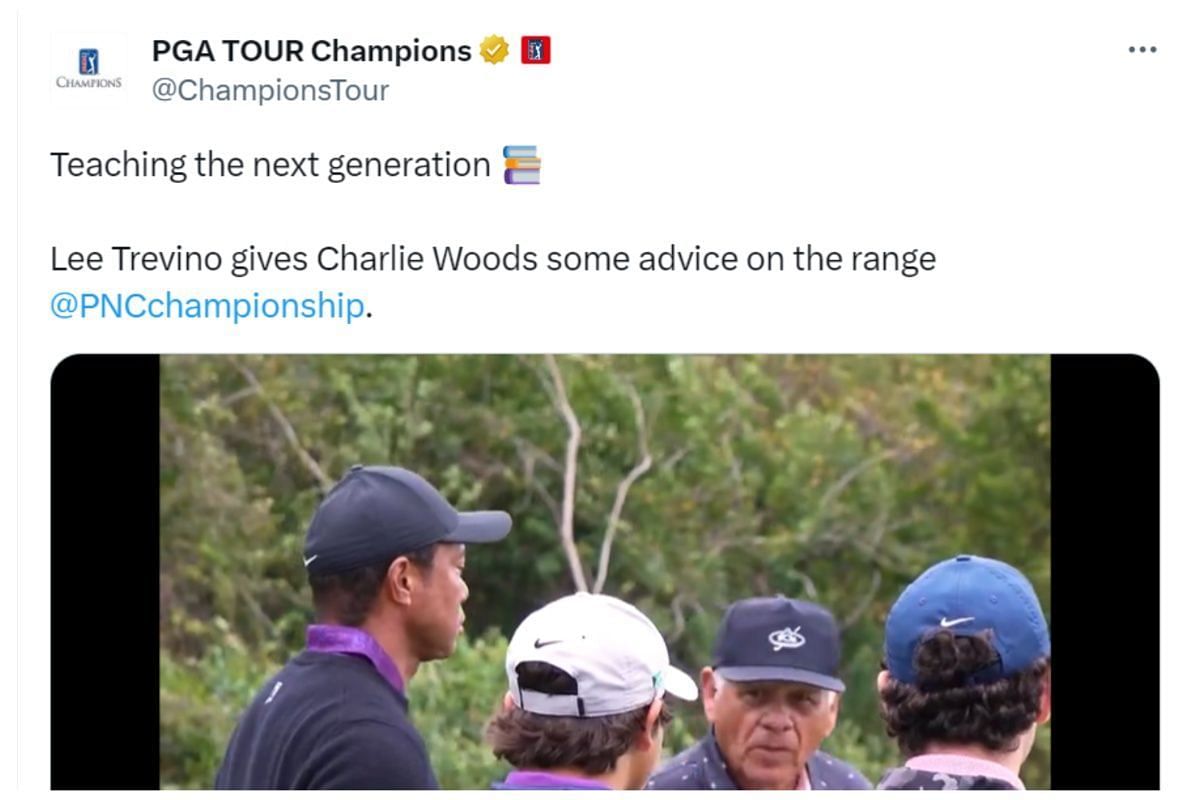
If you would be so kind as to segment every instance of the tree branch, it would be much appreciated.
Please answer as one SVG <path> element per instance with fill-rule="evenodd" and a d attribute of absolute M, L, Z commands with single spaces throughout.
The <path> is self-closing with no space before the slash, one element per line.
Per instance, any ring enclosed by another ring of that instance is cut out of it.
<path fill-rule="evenodd" d="M 660 471 L 671 469 L 691 452 L 691 447 L 684 447 L 675 451 L 666 459 L 661 464 Z"/>
<path fill-rule="evenodd" d="M 858 476 L 878 463 L 894 458 L 898 453 L 898 449 L 889 449 L 863 460 L 845 473 L 824 493 L 818 504 L 816 517 L 819 519 L 828 505 Z"/>
<path fill-rule="evenodd" d="M 797 574 L 804 587 L 804 591 L 806 596 L 813 600 L 818 599 L 818 593 L 817 588 L 814 582 L 808 574 L 802 571 L 797 570 Z"/>
<path fill-rule="evenodd" d="M 890 503 L 885 501 L 881 506 L 873 525 L 870 537 L 869 551 L 873 553 L 878 549 L 882 542 L 884 535 L 889 531 L 890 513 Z"/>
<path fill-rule="evenodd" d="M 522 459 L 534 467 L 539 463 L 544 464 L 554 472 L 561 475 L 563 470 L 556 460 L 532 442 L 520 436 L 513 436 L 512 441 Z"/>
<path fill-rule="evenodd" d="M 537 495 L 551 512 L 555 527 L 561 529 L 561 512 L 558 504 L 544 484 L 536 475 L 538 460 L 536 454 L 529 450 L 523 448 L 518 444 L 518 454 L 522 461 L 523 471 L 523 477 L 528 488 Z"/>
<path fill-rule="evenodd" d="M 867 593 L 853 611 L 843 619 L 840 628 L 843 631 L 853 626 L 864 614 L 876 596 L 881 584 L 881 574 L 879 570 L 874 570 L 872 576 L 871 585 Z"/>
<path fill-rule="evenodd" d="M 219 403 L 223 406 L 228 406 L 233 405 L 248 397 L 258 395 L 261 391 L 253 386 L 249 386 L 235 392 L 232 394 L 220 399 Z"/>
<path fill-rule="evenodd" d="M 668 638 L 672 642 L 676 640 L 683 634 L 686 625 L 686 621 L 683 614 L 682 605 L 684 601 L 683 595 L 676 595 L 672 600 L 670 604 L 670 608 L 672 612 L 674 624 L 672 631 Z"/>
<path fill-rule="evenodd" d="M 253 372 L 247 366 L 234 362 L 237 368 L 249 385 L 262 399 L 269 413 L 282 432 L 293 451 L 320 486 L 323 493 L 327 493 L 335 484 L 303 446 L 293 426 L 279 407 L 268 398 L 261 384 Z"/>
<path fill-rule="evenodd" d="M 568 437 L 564 459 L 563 484 L 563 498 L 561 503 L 560 530 L 561 543 L 568 561 L 573 581 L 577 590 L 586 592 L 588 588 L 581 561 L 575 540 L 573 527 L 576 478 L 579 446 L 582 438 L 582 430 L 568 399 L 562 376 L 554 356 L 547 353 L 545 357 L 547 368 L 552 378 L 553 400 L 568 429 Z"/>
<path fill-rule="evenodd" d="M 259 635 L 262 641 L 269 640 L 274 630 L 274 623 L 266 613 L 248 588 L 239 585 L 237 592 L 250 610 L 253 617 L 258 623 L 260 628 Z"/>
<path fill-rule="evenodd" d="M 644 408 L 640 396 L 631 384 L 627 384 L 626 388 L 634 407 L 637 427 L 638 445 L 641 457 L 637 464 L 625 475 L 618 486 L 610 512 L 598 562 L 597 574 L 593 588 L 594 593 L 602 592 L 608 571 L 613 543 L 616 535 L 622 511 L 632 484 L 648 471 L 654 462 L 649 450 Z"/>

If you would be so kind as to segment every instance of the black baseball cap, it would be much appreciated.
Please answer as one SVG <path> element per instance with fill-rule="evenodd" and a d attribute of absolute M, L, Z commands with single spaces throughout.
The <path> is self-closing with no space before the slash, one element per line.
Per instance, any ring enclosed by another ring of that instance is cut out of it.
<path fill-rule="evenodd" d="M 355 569 L 418 550 L 435 543 L 484 543 L 500 540 L 508 534 L 512 524 L 510 516 L 502 511 L 459 512 L 426 480 L 409 470 L 392 466 L 368 466 L 356 465 L 330 490 L 315 512 L 307 532 L 303 560 L 309 575 L 331 575 Z"/>
<path fill-rule="evenodd" d="M 837 623 L 829 611 L 815 604 L 780 596 L 742 599 L 728 608 L 719 628 L 714 649 L 714 669 L 722 677 L 735 682 L 758 681 L 778 681 L 802 683 L 839 692 L 845 691 L 845 685 L 838 675 L 840 655 L 840 637 Z"/>

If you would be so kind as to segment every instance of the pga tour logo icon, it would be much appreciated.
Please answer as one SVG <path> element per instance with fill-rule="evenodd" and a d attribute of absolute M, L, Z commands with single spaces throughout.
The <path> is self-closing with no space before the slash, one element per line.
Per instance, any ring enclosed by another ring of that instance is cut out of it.
<path fill-rule="evenodd" d="M 94 76 L 99 74 L 98 63 L 98 49 L 79 49 L 79 74 L 85 76 Z"/>
<path fill-rule="evenodd" d="M 523 36 L 521 42 L 522 64 L 549 64 L 551 60 L 551 41 L 549 36 Z"/>
<path fill-rule="evenodd" d="M 105 89 L 122 88 L 122 77 L 100 77 L 99 60 L 99 50 L 95 48 L 79 48 L 76 63 L 78 76 L 60 74 L 55 79 L 55 85 L 61 89 Z"/>

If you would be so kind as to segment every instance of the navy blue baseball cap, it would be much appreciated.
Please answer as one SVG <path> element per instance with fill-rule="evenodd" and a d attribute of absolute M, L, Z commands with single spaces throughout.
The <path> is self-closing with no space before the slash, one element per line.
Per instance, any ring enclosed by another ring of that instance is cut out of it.
<path fill-rule="evenodd" d="M 309 575 L 331 575 L 355 569 L 419 550 L 436 542 L 472 544 L 497 541 L 505 537 L 512 526 L 510 515 L 501 511 L 459 512 L 427 481 L 413 472 L 397 467 L 356 465 L 350 469 L 325 497 L 314 514 L 307 533 L 303 560 Z"/>
<path fill-rule="evenodd" d="M 840 652 L 840 637 L 837 624 L 830 612 L 819 605 L 778 596 L 745 599 L 735 602 L 728 608 L 719 628 L 714 649 L 714 669 L 722 677 L 735 682 L 760 681 L 797 682 L 839 692 L 846 690 L 838 675 Z"/>
<path fill-rule="evenodd" d="M 1050 653 L 1050 642 L 1047 624 L 1034 589 L 1026 577 L 1012 566 L 996 560 L 972 555 L 961 555 L 932 566 L 907 587 L 892 607 L 885 625 L 886 665 L 892 676 L 903 683 L 917 684 L 915 657 L 920 644 L 939 631 L 952 631 L 956 636 L 985 635 L 998 653 L 998 662 L 969 678 L 970 683 L 991 682 L 1026 669 Z"/>

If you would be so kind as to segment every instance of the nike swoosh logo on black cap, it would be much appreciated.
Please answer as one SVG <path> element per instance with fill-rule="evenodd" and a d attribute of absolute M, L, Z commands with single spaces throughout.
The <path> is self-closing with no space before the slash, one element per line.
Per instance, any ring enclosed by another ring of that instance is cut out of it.
<path fill-rule="evenodd" d="M 560 643 L 564 640 L 551 640 L 543 641 L 539 639 L 535 639 L 534 646 L 535 649 L 539 649 L 546 646 L 554 644 Z"/>

